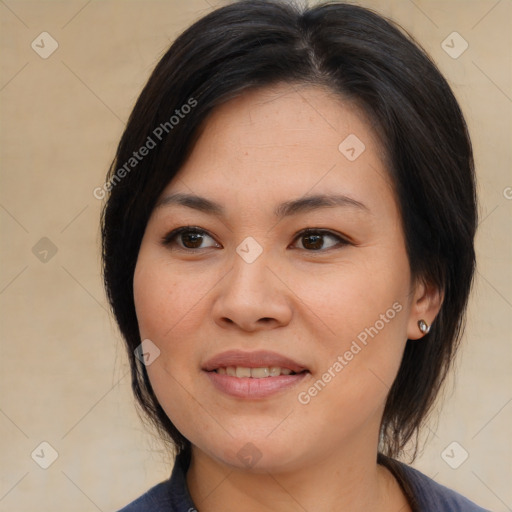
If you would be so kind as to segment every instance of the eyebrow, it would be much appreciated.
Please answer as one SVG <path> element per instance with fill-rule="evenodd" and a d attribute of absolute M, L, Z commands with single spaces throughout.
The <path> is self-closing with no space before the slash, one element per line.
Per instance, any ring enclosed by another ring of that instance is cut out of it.
<path fill-rule="evenodd" d="M 347 207 L 362 211 L 369 212 L 369 208 L 361 202 L 345 195 L 320 194 L 307 196 L 297 199 L 284 202 L 278 205 L 274 210 L 274 215 L 280 219 L 290 216 L 305 213 L 322 208 L 343 207 Z M 224 214 L 224 208 L 219 204 L 206 198 L 192 194 L 179 193 L 175 193 L 166 196 L 159 200 L 156 206 L 158 208 L 173 205 L 179 205 L 183 206 L 220 217 Z"/>

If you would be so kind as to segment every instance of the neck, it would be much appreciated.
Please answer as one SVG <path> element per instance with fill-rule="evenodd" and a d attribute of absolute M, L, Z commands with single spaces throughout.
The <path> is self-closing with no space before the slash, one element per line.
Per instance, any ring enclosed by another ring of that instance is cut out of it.
<path fill-rule="evenodd" d="M 202 512 L 250 510 L 260 512 L 295 512 L 299 510 L 315 510 L 315 512 L 361 512 L 371 510 L 380 512 L 397 511 L 406 512 L 410 511 L 407 501 L 395 479 L 388 470 L 376 463 L 377 456 L 376 449 L 357 450 L 353 447 L 310 461 L 297 469 L 284 471 L 246 470 L 227 465 L 209 456 L 197 448 L 193 446 L 191 462 L 187 475 L 187 482 L 192 499 Z"/>

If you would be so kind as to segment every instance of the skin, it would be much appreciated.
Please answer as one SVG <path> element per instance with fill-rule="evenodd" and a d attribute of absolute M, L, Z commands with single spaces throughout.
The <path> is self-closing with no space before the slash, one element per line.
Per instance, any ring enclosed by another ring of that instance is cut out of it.
<path fill-rule="evenodd" d="M 154 209 L 143 238 L 134 277 L 134 297 L 142 339 L 150 339 L 162 352 L 147 369 L 156 396 L 172 422 L 192 444 L 192 461 L 187 477 L 190 493 L 201 512 L 243 510 L 387 511 L 410 510 L 392 474 L 376 464 L 379 429 L 387 393 L 397 373 L 407 339 L 419 339 L 418 319 L 431 323 L 440 308 L 440 294 L 429 285 L 411 278 L 400 215 L 385 164 L 385 154 L 368 121 L 356 107 L 320 87 L 281 84 L 245 93 L 214 110 L 187 162 L 166 188 L 161 199 L 175 193 L 200 195 L 223 206 L 222 216 L 182 205 L 161 203 Z M 307 367 L 309 372 L 299 385 L 261 400 L 236 399 L 215 389 L 201 368 L 210 357 L 229 349 L 276 351 Z M 299 392 L 306 392 L 350 347 L 354 339 L 397 302 L 401 309 L 306 405 L 298 401 Z M 323 207 L 278 218 L 274 210 L 280 203 L 318 194 L 340 194 L 364 204 Z M 198 248 L 185 249 L 179 236 L 166 246 L 162 241 L 169 232 L 184 225 L 206 230 Z M 253 237 L 263 249 L 260 257 L 248 264 L 235 250 L 246 237 Z M 352 162 L 337 147 L 351 133 L 365 143 L 365 150 Z M 311 238 L 296 236 L 305 228 L 329 229 L 334 235 L 320 237 L 320 249 L 312 250 Z M 250 441 L 262 457 L 249 468 L 236 455 Z M 336 234 L 349 241 L 342 244 Z"/>

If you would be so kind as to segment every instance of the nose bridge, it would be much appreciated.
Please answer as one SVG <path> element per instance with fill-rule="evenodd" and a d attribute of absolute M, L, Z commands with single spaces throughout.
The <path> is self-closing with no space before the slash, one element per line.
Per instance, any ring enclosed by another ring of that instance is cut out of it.
<path fill-rule="evenodd" d="M 253 250 L 248 241 L 249 246 L 240 245 L 234 257 L 232 269 L 224 280 L 215 303 L 214 310 L 215 320 L 222 325 L 231 324 L 236 324 L 243 329 L 252 330 L 264 325 L 266 327 L 286 324 L 291 318 L 290 304 L 283 286 L 270 270 L 270 253 L 263 251 L 254 259 L 245 256 Z M 239 248 L 250 249 L 245 252 Z"/>
<path fill-rule="evenodd" d="M 245 297 L 248 301 L 252 298 L 263 297 L 269 292 L 268 287 L 274 286 L 269 281 L 269 271 L 268 267 L 269 261 L 269 255 L 267 251 L 263 251 L 256 257 L 254 257 L 253 249 L 248 242 L 249 246 L 241 244 L 237 249 L 237 253 L 234 258 L 232 270 L 228 279 L 228 292 L 237 295 L 239 300 Z M 248 248 L 247 253 L 242 252 Z M 248 258 L 249 254 L 252 257 Z"/>

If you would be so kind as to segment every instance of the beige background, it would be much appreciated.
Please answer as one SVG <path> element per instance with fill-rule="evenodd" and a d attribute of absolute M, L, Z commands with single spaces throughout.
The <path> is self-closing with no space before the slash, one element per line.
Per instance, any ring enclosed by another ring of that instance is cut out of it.
<path fill-rule="evenodd" d="M 158 58 L 180 31 L 214 6 L 214 0 L 126 1 L 26 1 L 0 0 L 2 54 L 0 83 L 2 187 L 0 193 L 2 244 L 0 283 L 1 322 L 0 471 L 0 511 L 114 511 L 169 475 L 171 462 L 159 443 L 137 418 L 130 393 L 126 358 L 114 324 L 108 313 L 99 273 L 98 224 L 101 202 L 93 197 L 93 188 L 100 186 L 133 103 Z M 426 47 L 449 80 L 465 111 L 474 141 L 479 182 L 481 219 L 477 241 L 479 269 L 469 314 L 469 325 L 458 363 L 457 379 L 447 387 L 443 410 L 432 419 L 428 444 L 414 465 L 430 476 L 494 511 L 512 510 L 512 446 L 510 432 L 512 409 L 510 321 L 512 308 L 510 220 L 512 204 L 511 145 L 511 35 L 512 4 L 511 0 L 437 1 L 361 1 L 398 21 Z M 455 30 L 469 43 L 469 48 L 455 60 L 444 51 L 440 43 Z M 59 42 L 57 51 L 44 60 L 30 46 L 43 30 Z M 440 455 L 453 440 L 461 445 L 449 454 L 458 460 L 465 449 L 470 457 L 457 469 L 450 468 Z M 49 462 L 50 449 L 38 446 L 45 440 L 59 453 L 55 462 L 45 471 L 37 463 Z M 38 242 L 46 236 L 58 251 L 53 256 L 48 241 Z"/>

